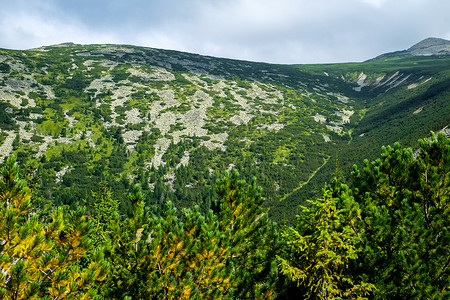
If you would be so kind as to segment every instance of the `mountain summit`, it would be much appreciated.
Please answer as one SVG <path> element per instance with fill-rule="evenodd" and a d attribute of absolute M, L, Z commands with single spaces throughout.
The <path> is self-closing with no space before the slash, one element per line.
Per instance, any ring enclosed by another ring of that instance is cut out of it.
<path fill-rule="evenodd" d="M 444 39 L 436 38 L 428 38 L 410 47 L 407 51 L 412 55 L 421 55 L 425 56 L 434 55 L 450 55 L 450 41 Z"/>
<path fill-rule="evenodd" d="M 374 59 L 382 59 L 399 57 L 412 56 L 423 56 L 450 55 L 450 41 L 444 39 L 438 38 L 427 38 L 414 45 L 406 50 L 392 52 L 383 54 Z"/>

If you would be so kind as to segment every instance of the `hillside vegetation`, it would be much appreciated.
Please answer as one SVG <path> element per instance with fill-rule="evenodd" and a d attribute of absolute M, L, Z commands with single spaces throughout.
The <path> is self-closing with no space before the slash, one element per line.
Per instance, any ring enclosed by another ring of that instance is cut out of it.
<path fill-rule="evenodd" d="M 73 210 L 54 209 L 50 218 L 44 214 L 32 193 L 37 184 L 33 170 L 19 170 L 14 157 L 9 157 L 0 172 L 0 294 L 2 299 L 297 299 L 449 299 L 450 251 L 450 140 L 442 133 L 420 141 L 420 150 L 416 155 L 411 148 L 404 148 L 399 143 L 383 148 L 379 158 L 371 162 L 365 159 L 363 168 L 353 167 L 352 180 L 347 183 L 340 177 L 333 178 L 323 189 L 322 195 L 306 205 L 292 227 L 279 227 L 268 218 L 263 208 L 264 200 L 254 178 L 247 184 L 236 171 L 216 181 L 217 195 L 212 201 L 211 209 L 203 213 L 198 206 L 180 212 L 168 201 L 160 211 L 147 207 L 140 185 L 135 185 L 128 197 L 132 205 L 129 216 L 120 216 L 118 205 L 106 183 L 102 181 L 93 193 L 93 208 L 89 216 L 83 207 Z"/>
<path fill-rule="evenodd" d="M 283 223 L 291 223 L 301 211 L 299 205 L 319 195 L 324 182 L 334 173 L 346 173 L 353 163 L 361 164 L 364 158 L 375 158 L 381 146 L 399 141 L 405 145 L 417 147 L 417 140 L 428 135 L 430 130 L 439 131 L 450 124 L 449 90 L 450 86 L 450 59 L 446 57 L 408 57 L 383 59 L 360 63 L 325 65 L 275 65 L 215 58 L 173 51 L 121 45 L 77 45 L 65 44 L 24 51 L 0 50 L 0 161 L 13 153 L 22 167 L 36 168 L 40 183 L 36 197 L 43 209 L 58 206 L 77 207 L 87 205 L 89 211 L 94 199 L 92 193 L 102 181 L 108 182 L 114 199 L 118 201 L 120 214 L 131 213 L 132 205 L 127 196 L 136 182 L 142 186 L 146 205 L 161 212 L 169 200 L 178 208 L 199 207 L 201 211 L 208 212 L 217 196 L 216 180 L 235 168 L 247 181 L 254 177 L 263 188 L 264 206 L 271 219 Z"/>

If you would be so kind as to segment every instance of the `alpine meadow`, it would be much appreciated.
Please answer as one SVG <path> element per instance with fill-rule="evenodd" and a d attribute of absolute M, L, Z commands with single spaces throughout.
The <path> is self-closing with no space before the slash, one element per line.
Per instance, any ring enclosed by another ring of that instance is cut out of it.
<path fill-rule="evenodd" d="M 383 54 L 366 62 L 329 64 L 283 65 L 219 58 L 169 50 L 110 44 L 84 45 L 67 43 L 27 50 L 0 50 L 0 299 L 449 299 L 450 291 L 450 41 L 430 37 L 403 51 Z"/>

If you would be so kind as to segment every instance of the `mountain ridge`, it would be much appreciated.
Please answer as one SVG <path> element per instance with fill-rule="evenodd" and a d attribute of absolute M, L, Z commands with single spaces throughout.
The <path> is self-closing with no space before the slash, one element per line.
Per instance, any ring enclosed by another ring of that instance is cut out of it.
<path fill-rule="evenodd" d="M 426 56 L 443 55 L 445 56 L 450 55 L 450 41 L 442 38 L 428 37 L 411 46 L 407 49 L 384 53 L 379 55 L 374 58 L 368 60 L 392 58 L 396 57 L 417 56 Z M 45 51 L 46 48 L 51 47 L 97 46 L 118 46 L 139 48 L 144 49 L 168 51 L 176 53 L 183 53 L 191 55 L 197 55 L 201 57 L 234 61 L 239 61 L 253 63 L 258 63 L 272 65 L 298 65 L 297 63 L 283 64 L 266 62 L 262 62 L 245 60 L 221 57 L 217 57 L 209 55 L 205 55 L 177 50 L 163 49 L 144 46 L 129 45 L 123 44 L 79 44 L 72 42 L 63 42 L 61 43 L 47 46 L 43 46 L 26 50 L 23 51 Z M 331 64 L 329 63 L 321 63 L 324 64 Z"/>

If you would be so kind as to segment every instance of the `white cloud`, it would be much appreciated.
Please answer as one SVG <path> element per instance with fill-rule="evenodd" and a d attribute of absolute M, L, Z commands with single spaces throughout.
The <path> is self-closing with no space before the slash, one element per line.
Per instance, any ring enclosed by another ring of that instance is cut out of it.
<path fill-rule="evenodd" d="M 84 24 L 80 23 L 76 20 L 65 18 L 54 18 L 44 15 L 34 14 L 25 11 L 12 15 L 8 15 L 3 17 L 0 22 L 0 36 L 2 36 L 1 42 L 13 46 L 10 48 L 23 49 L 32 48 L 52 44 L 70 41 L 82 43 L 94 43 L 119 42 L 120 38 L 111 33 L 105 32 L 101 33 L 86 27 Z"/>
<path fill-rule="evenodd" d="M 371 5 L 375 7 L 379 8 L 385 3 L 386 3 L 387 0 L 362 0 L 362 1 Z"/>

